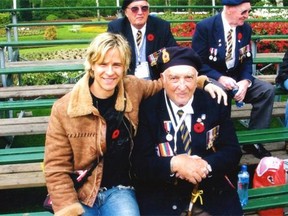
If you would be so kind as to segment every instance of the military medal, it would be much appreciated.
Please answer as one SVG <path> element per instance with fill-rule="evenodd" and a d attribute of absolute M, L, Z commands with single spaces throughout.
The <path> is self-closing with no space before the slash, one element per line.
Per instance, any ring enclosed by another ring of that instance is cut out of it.
<path fill-rule="evenodd" d="M 172 141 L 173 139 L 173 137 L 170 133 L 171 128 L 172 126 L 172 122 L 170 121 L 164 121 L 164 128 L 167 133 L 166 138 L 167 141 Z"/>
<path fill-rule="evenodd" d="M 220 126 L 218 125 L 216 126 L 208 131 L 207 130 L 206 137 L 206 148 L 207 150 L 211 148 L 212 148 L 214 152 L 215 149 L 214 144 L 214 142 L 219 135 L 219 128 Z"/>
<path fill-rule="evenodd" d="M 217 49 L 214 49 L 214 56 L 213 61 L 216 62 L 217 60 L 217 56 L 216 58 L 217 54 Z"/>
<path fill-rule="evenodd" d="M 247 48 L 244 47 L 239 50 L 240 55 L 239 53 L 239 59 L 241 63 L 242 63 L 242 62 L 245 57 L 245 53 L 244 55 L 245 50 L 243 50 Z"/>
<path fill-rule="evenodd" d="M 168 141 L 172 141 L 173 137 L 171 134 L 167 134 L 166 137 L 167 142 Z"/>
<path fill-rule="evenodd" d="M 250 47 L 248 43 L 247 47 L 247 51 L 246 55 L 247 57 L 251 57 Z"/>
<path fill-rule="evenodd" d="M 213 52 L 214 48 L 210 48 L 210 53 L 209 60 L 213 60 Z"/>

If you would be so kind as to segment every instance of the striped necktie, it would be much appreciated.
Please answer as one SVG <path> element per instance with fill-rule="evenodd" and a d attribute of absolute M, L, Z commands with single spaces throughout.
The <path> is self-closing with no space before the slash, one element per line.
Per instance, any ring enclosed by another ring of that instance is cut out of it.
<path fill-rule="evenodd" d="M 230 61 L 232 58 L 232 44 L 233 46 L 232 39 L 232 35 L 233 31 L 231 28 L 228 32 L 227 36 L 226 49 L 226 55 L 225 59 L 226 61 Z"/>
<path fill-rule="evenodd" d="M 183 140 L 184 150 L 190 155 L 191 153 L 191 144 L 190 146 L 191 140 L 190 135 L 187 127 L 184 120 L 183 120 L 179 129 L 181 134 L 182 142 Z M 182 116 L 184 112 L 182 111 L 184 110 L 178 110 L 177 115 L 178 113 L 179 118 L 181 119 Z"/>
<path fill-rule="evenodd" d="M 138 30 L 136 38 L 136 42 L 138 47 L 139 47 L 142 39 L 142 32 L 139 30 Z"/>

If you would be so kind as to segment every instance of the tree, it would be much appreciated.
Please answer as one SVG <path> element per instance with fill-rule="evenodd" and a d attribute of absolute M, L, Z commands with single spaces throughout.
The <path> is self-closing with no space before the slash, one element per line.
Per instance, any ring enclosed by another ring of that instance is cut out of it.
<path fill-rule="evenodd" d="M 24 21 L 31 21 L 33 16 L 32 15 L 32 11 L 28 10 L 29 11 L 25 10 L 27 11 L 20 11 L 20 13 L 19 20 Z M 17 6 L 18 4 L 19 6 L 19 8 L 31 8 L 32 6 L 32 5 L 29 0 L 20 0 L 20 1 L 18 0 Z"/>

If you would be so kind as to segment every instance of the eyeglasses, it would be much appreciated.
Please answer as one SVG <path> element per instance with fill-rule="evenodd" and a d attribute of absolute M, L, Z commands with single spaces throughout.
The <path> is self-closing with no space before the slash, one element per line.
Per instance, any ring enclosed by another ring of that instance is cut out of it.
<path fill-rule="evenodd" d="M 128 7 L 126 8 L 130 9 L 133 13 L 138 13 L 138 12 L 140 8 L 142 12 L 147 12 L 149 10 L 149 6 L 141 6 L 139 7 L 135 6 L 130 8 Z"/>
<path fill-rule="evenodd" d="M 247 12 L 249 14 L 252 10 L 251 9 L 247 10 L 249 9 L 241 11 L 240 12 L 241 15 L 245 15 Z"/>

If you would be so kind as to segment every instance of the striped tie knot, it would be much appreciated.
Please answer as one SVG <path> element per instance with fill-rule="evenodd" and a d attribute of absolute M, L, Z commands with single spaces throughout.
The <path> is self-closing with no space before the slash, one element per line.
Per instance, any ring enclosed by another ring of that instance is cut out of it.
<path fill-rule="evenodd" d="M 136 38 L 136 42 L 138 47 L 139 47 L 142 39 L 142 32 L 139 30 L 138 30 Z"/>
<path fill-rule="evenodd" d="M 191 154 L 191 150 L 192 150 L 190 145 L 191 141 L 190 135 L 187 127 L 184 120 L 183 120 L 179 128 L 179 130 L 181 134 L 182 142 L 183 140 L 184 149 L 189 155 Z M 183 116 L 184 112 L 183 110 L 178 110 L 178 112 L 177 113 L 180 118 Z"/>
<path fill-rule="evenodd" d="M 181 118 L 184 113 L 184 111 L 182 110 L 178 110 L 178 112 L 177 113 L 180 118 Z"/>

